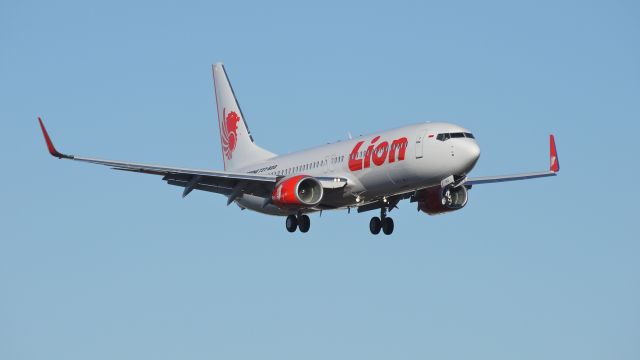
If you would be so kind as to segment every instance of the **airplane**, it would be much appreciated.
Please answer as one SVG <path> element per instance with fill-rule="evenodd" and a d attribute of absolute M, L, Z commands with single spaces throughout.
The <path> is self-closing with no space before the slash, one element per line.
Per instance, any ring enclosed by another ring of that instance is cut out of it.
<path fill-rule="evenodd" d="M 480 157 L 480 148 L 473 134 L 461 126 L 443 122 L 422 122 L 345 140 L 284 155 L 277 155 L 255 144 L 222 62 L 212 66 L 221 148 L 224 170 L 190 169 L 120 161 L 105 160 L 65 154 L 57 151 L 40 117 L 38 119 L 49 153 L 54 157 L 108 166 L 117 170 L 158 175 L 169 184 L 183 188 L 182 198 L 196 190 L 218 193 L 227 197 L 227 204 L 236 203 L 242 210 L 247 209 L 270 215 L 286 216 L 285 225 L 287 231 L 307 233 L 310 228 L 309 213 L 340 209 L 361 212 L 379 210 L 381 215 L 370 218 L 369 229 L 372 234 L 393 234 L 395 221 L 388 215 L 404 199 L 416 204 L 418 210 L 430 215 L 442 214 L 463 209 L 467 204 L 470 190 L 474 185 L 556 176 L 559 171 L 559 162 L 553 133 L 549 138 L 550 146 L 550 170 L 511 175 L 479 177 L 467 177 Z"/>

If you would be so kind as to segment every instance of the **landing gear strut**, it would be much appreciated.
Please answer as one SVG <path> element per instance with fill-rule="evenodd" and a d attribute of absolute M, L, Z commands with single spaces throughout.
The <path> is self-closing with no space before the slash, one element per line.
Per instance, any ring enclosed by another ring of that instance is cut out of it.
<path fill-rule="evenodd" d="M 310 226 L 310 218 L 306 215 L 301 214 L 297 215 L 291 215 L 287 216 L 285 224 L 288 232 L 295 232 L 297 228 L 303 233 L 309 232 Z"/>
<path fill-rule="evenodd" d="M 387 207 L 381 208 L 381 213 L 380 218 L 376 217 L 371 218 L 369 226 L 371 233 L 375 235 L 380 233 L 381 228 L 385 235 L 389 235 L 393 233 L 394 227 L 394 223 L 392 218 L 387 216 Z"/>

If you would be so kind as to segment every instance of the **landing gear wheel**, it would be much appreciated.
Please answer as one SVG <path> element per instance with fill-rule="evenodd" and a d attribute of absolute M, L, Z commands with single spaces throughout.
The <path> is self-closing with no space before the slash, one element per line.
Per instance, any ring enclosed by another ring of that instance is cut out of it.
<path fill-rule="evenodd" d="M 310 220 L 308 216 L 306 215 L 300 215 L 297 219 L 298 227 L 301 232 L 304 233 L 308 232 L 310 228 Z"/>
<path fill-rule="evenodd" d="M 393 233 L 394 228 L 394 224 L 393 219 L 389 217 L 385 217 L 382 221 L 382 229 L 385 235 L 389 235 Z"/>
<path fill-rule="evenodd" d="M 294 215 L 290 215 L 288 216 L 287 216 L 285 225 L 288 232 L 295 232 L 298 226 L 298 222 L 295 216 Z"/>
<path fill-rule="evenodd" d="M 371 233 L 375 235 L 379 234 L 379 233 L 381 229 L 381 222 L 380 218 L 376 217 L 372 217 L 369 225 Z"/>

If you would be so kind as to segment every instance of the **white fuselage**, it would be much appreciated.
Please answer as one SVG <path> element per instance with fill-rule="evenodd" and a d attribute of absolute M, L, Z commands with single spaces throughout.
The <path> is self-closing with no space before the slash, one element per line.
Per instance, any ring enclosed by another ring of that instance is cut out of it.
<path fill-rule="evenodd" d="M 320 178 L 330 178 L 335 177 L 347 179 L 349 191 L 340 193 L 340 197 L 328 198 L 322 202 L 333 208 L 341 208 L 375 200 L 385 196 L 390 196 L 439 185 L 442 180 L 452 175 L 466 175 L 474 166 L 480 155 L 479 147 L 474 138 L 464 137 L 439 140 L 437 134 L 470 133 L 465 128 L 449 123 L 434 123 L 424 122 L 363 136 L 268 159 L 243 168 L 238 171 L 260 174 L 272 174 L 286 177 L 302 174 Z M 286 215 L 291 213 L 274 205 L 264 205 L 264 199 L 246 194 L 236 200 L 239 206 L 263 213 L 277 215 Z"/>

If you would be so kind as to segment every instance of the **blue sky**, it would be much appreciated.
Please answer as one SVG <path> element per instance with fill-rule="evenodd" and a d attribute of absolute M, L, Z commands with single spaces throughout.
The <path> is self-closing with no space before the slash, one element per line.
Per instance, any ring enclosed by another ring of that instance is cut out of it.
<path fill-rule="evenodd" d="M 636 230 L 640 91 L 640 7 L 634 1 L 334 2 L 103 2 L 40 2 L 3 0 L 0 4 L 0 108 L 3 175 L 0 181 L 0 359 L 256 359 L 399 359 L 639 359 L 640 353 L 640 246 Z M 286 234 L 283 220 L 226 207 L 222 196 L 196 192 L 185 198 L 157 177 L 117 172 L 101 167 L 56 160 L 47 156 L 35 117 L 42 114 L 60 151 L 83 155 L 173 165 L 222 169 L 209 65 L 223 60 L 257 143 L 279 154 L 367 132 L 429 119 L 456 122 L 474 131 L 483 151 L 473 175 L 493 175 L 547 168 L 548 133 L 556 133 L 562 170 L 558 178 L 473 188 L 467 208 L 445 216 L 429 217 L 405 202 L 393 213 L 397 229 L 392 237 L 372 237 L 368 231 L 369 214 L 329 212 L 313 217 L 310 234 Z"/>

